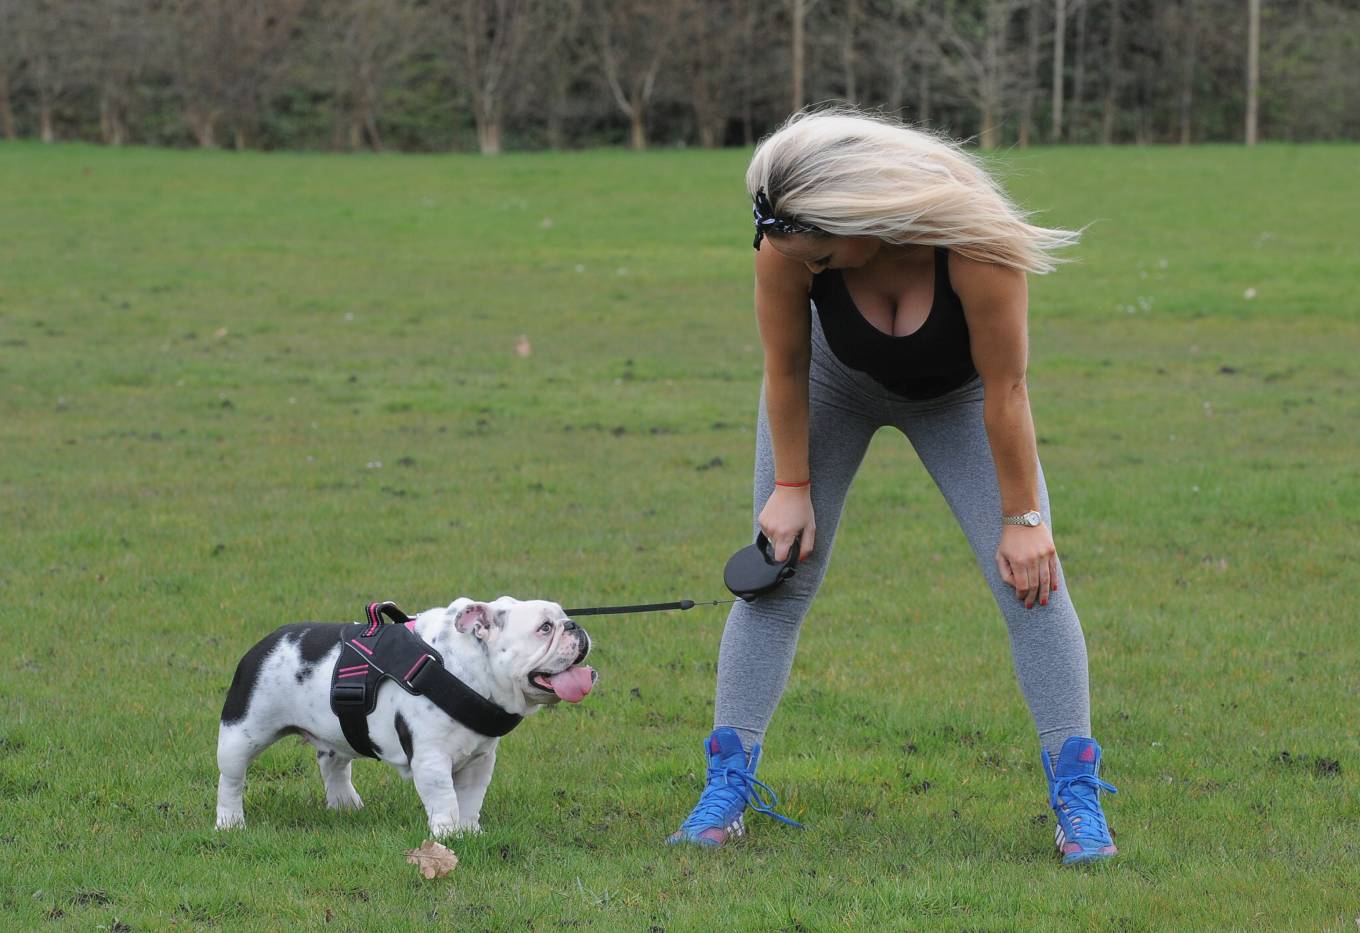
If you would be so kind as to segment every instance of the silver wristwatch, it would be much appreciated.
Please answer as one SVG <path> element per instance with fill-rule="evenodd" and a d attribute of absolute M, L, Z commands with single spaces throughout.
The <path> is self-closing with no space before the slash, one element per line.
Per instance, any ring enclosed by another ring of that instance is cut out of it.
<path fill-rule="evenodd" d="M 1020 515 L 1008 516 L 1002 515 L 1002 524 L 1035 527 L 1042 524 L 1042 515 L 1037 511 L 1031 510 Z"/>

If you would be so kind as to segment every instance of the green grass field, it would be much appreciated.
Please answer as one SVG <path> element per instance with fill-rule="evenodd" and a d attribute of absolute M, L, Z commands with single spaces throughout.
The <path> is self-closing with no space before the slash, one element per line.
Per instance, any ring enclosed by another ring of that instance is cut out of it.
<path fill-rule="evenodd" d="M 1360 406 L 1356 377 L 1360 151 L 1351 146 L 1029 150 L 999 159 L 1017 199 L 1056 225 L 1091 225 L 1070 266 L 1033 282 L 1031 391 L 1061 553 L 1090 646 L 1094 715 L 1122 857 L 1090 871 L 1058 866 L 1032 727 L 1011 671 L 1004 626 L 940 497 L 900 436 L 878 437 L 848 503 L 834 565 L 810 618 L 761 771 L 807 832 L 756 819 L 747 840 L 722 852 L 672 851 L 660 844 L 697 795 L 723 612 L 714 608 L 592 621 L 601 685 L 583 705 L 544 712 L 504 741 L 479 836 L 450 843 L 463 861 L 450 877 L 427 883 L 401 857 L 427 835 L 415 788 L 376 762 L 354 766 L 365 811 L 328 813 L 310 747 L 278 743 L 251 769 L 245 831 L 214 833 L 216 717 L 238 656 L 278 623 L 354 619 L 373 598 L 420 610 L 463 595 L 541 597 L 572 605 L 722 597 L 721 564 L 748 537 L 754 412 L 761 361 L 750 304 L 750 235 L 741 152 L 599 152 L 483 158 L 200 153 L 0 145 L 0 627 L 8 650 L 0 687 L 0 929 L 622 929 L 1353 929 L 1360 914 L 1360 650 L 1356 616 Z"/>

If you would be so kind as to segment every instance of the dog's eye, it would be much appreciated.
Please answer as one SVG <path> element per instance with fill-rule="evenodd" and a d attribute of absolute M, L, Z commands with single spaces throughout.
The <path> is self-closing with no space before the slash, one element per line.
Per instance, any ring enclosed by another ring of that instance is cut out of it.
<path fill-rule="evenodd" d="M 553 624 L 550 622 L 543 622 L 539 627 L 538 631 L 543 634 L 547 634 L 551 632 L 553 628 Z"/>

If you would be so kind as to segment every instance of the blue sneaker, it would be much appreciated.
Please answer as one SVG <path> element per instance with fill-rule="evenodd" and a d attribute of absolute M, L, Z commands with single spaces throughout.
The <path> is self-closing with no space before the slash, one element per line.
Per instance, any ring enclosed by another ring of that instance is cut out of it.
<path fill-rule="evenodd" d="M 698 802 L 680 828 L 668 838 L 668 844 L 691 843 L 707 847 L 720 847 L 730 839 L 744 834 L 744 813 L 748 805 L 757 812 L 768 814 L 788 825 L 802 826 L 795 821 L 776 813 L 777 799 L 772 789 L 755 777 L 761 746 L 756 745 L 748 758 L 736 732 L 729 727 L 721 727 L 714 730 L 705 743 L 707 763 L 707 782 Z"/>
<path fill-rule="evenodd" d="M 1116 788 L 1097 777 L 1101 754 L 1101 748 L 1094 739 L 1074 736 L 1064 742 L 1055 768 L 1046 749 L 1041 755 L 1049 786 L 1050 804 L 1057 818 L 1056 845 L 1063 858 L 1063 864 L 1075 864 L 1106 859 L 1118 854 L 1099 800 L 1101 790 L 1116 794 Z"/>

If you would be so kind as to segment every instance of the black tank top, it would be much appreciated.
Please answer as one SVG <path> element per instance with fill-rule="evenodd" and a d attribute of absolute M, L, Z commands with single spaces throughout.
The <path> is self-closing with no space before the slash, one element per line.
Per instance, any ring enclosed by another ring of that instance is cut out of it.
<path fill-rule="evenodd" d="M 814 276 L 810 293 L 829 347 L 838 359 L 848 367 L 862 371 L 894 393 L 908 399 L 919 400 L 935 398 L 956 389 L 977 375 L 970 351 L 969 333 L 960 299 L 951 287 L 948 272 L 948 252 L 943 248 L 935 248 L 934 300 L 924 324 L 912 334 L 901 336 L 885 334 L 866 320 L 856 307 L 839 270 L 827 270 Z"/>

